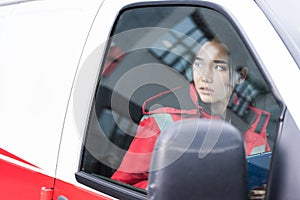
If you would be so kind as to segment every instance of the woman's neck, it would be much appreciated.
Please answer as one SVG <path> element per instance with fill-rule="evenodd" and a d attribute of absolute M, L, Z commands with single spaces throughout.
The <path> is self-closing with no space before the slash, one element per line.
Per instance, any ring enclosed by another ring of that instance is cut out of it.
<path fill-rule="evenodd" d="M 213 115 L 215 115 L 219 116 L 223 119 L 225 119 L 226 114 L 226 110 L 227 104 L 226 102 L 215 102 L 217 103 L 212 103 L 211 106 L 211 111 Z"/>

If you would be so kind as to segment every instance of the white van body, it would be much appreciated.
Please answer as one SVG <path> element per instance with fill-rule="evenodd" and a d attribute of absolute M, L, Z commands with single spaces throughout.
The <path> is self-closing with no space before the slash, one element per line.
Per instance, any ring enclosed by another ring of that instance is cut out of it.
<path fill-rule="evenodd" d="M 17 173 L 10 180 L 4 181 L 1 177 L 1 199 L 5 197 L 15 199 L 40 199 L 40 191 L 29 191 L 33 189 L 28 182 L 36 180 L 33 174 L 46 177 L 47 181 L 43 183 L 37 183 L 40 187 L 53 188 L 54 179 L 57 169 L 58 156 L 65 119 L 74 80 L 84 46 L 94 19 L 103 1 L 33 1 L 15 2 L 9 1 L 0 2 L 0 6 L 1 58 L 1 105 L 1 162 L 8 162 L 10 166 L 18 166 L 24 170 L 32 171 L 25 177 Z M 78 140 L 78 133 L 73 133 Z M 1 169 L 1 173 L 8 173 Z"/>
<path fill-rule="evenodd" d="M 114 22 L 121 8 L 137 1 L 133 0 L 112 1 L 106 0 L 31 0 L 26 1 L 0 1 L 0 109 L 0 199 L 11 199 L 114 199 L 114 197 L 86 186 L 76 180 L 74 175 L 78 170 L 84 135 L 89 116 L 89 110 L 96 87 L 106 43 Z M 267 74 L 276 85 L 276 89 L 286 104 L 296 124 L 300 127 L 299 95 L 294 94 L 298 91 L 300 72 L 297 65 L 269 21 L 253 1 L 230 1 L 214 0 L 213 2 L 225 8 L 238 22 L 240 26 L 265 65 Z M 268 45 L 272 45 L 272 52 L 269 51 Z M 289 66 L 283 70 L 281 66 Z"/>

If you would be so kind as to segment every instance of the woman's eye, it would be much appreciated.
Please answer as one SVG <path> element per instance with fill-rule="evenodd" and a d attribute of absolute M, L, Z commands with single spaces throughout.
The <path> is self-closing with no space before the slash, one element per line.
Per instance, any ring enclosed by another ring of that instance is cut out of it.
<path fill-rule="evenodd" d="M 198 68 L 202 67 L 202 63 L 200 62 L 194 62 L 193 66 Z"/>
<path fill-rule="evenodd" d="M 226 71 L 227 70 L 227 66 L 216 65 L 215 68 L 216 70 L 221 71 Z"/>

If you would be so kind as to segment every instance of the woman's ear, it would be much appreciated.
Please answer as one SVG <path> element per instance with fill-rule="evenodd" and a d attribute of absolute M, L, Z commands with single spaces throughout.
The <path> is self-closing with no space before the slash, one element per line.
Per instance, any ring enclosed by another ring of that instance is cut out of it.
<path fill-rule="evenodd" d="M 248 68 L 246 67 L 241 67 L 238 71 L 239 77 L 238 75 L 237 84 L 241 84 L 246 78 L 248 74 Z"/>

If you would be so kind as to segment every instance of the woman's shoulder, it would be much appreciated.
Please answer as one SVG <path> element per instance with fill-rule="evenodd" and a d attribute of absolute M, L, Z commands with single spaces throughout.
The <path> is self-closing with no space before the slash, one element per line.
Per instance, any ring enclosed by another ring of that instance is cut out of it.
<path fill-rule="evenodd" d="M 196 106 L 190 94 L 191 86 L 180 86 L 170 89 L 166 90 L 151 97 L 147 99 L 144 103 L 142 108 L 143 112 L 143 114 L 148 114 L 167 113 L 180 113 L 184 110 L 191 110 L 196 109 Z"/>

